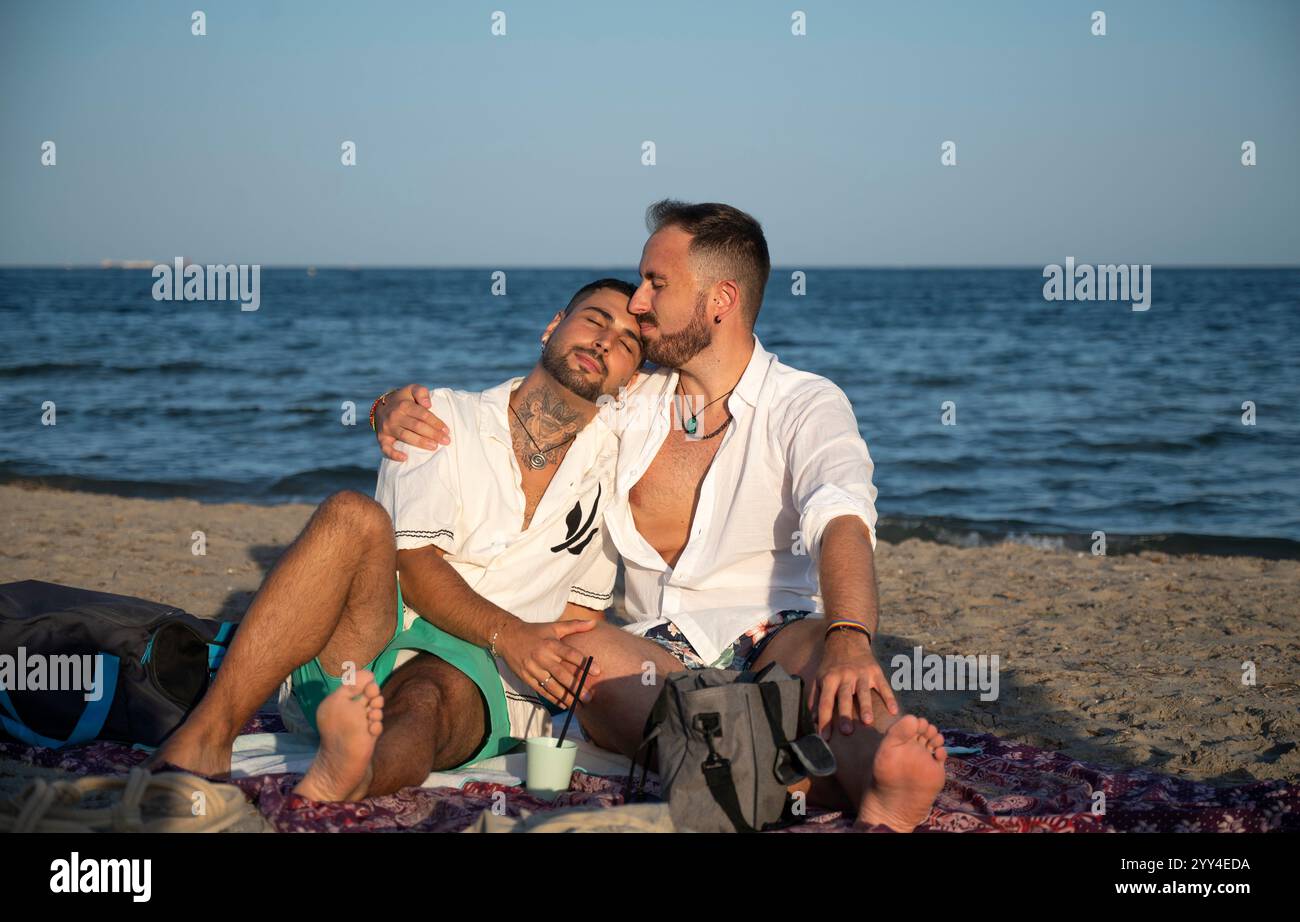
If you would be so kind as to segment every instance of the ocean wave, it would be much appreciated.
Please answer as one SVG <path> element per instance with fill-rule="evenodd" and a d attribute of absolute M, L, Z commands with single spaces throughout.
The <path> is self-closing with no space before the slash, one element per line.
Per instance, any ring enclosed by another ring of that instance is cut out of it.
<path fill-rule="evenodd" d="M 298 502 L 314 504 L 340 489 L 351 489 L 368 494 L 374 489 L 376 468 L 346 465 L 307 469 L 272 481 L 194 480 L 181 482 L 104 479 L 59 474 L 35 475 L 0 462 L 0 483 L 155 499 L 188 498 L 203 502 L 246 502 L 258 505 Z M 973 520 L 941 516 L 888 515 L 878 519 L 876 534 L 881 540 L 896 543 L 911 539 L 958 547 L 986 547 L 1009 543 L 1054 551 L 1092 553 L 1092 530 L 1072 530 L 1057 525 L 1019 520 Z M 1300 541 L 1282 538 L 1170 532 L 1143 534 L 1106 532 L 1106 552 L 1109 557 L 1155 551 L 1172 555 L 1247 556 L 1278 560 L 1300 560 Z"/>
<path fill-rule="evenodd" d="M 42 362 L 0 367 L 0 378 L 14 378 L 56 374 L 83 374 L 90 372 L 125 375 L 133 375 L 157 373 L 164 374 L 207 372 L 226 374 L 238 374 L 245 371 L 237 366 L 213 364 L 199 360 L 177 360 L 167 362 L 140 365 L 130 364 L 114 364 L 98 362 Z"/>
<path fill-rule="evenodd" d="M 45 374 L 74 373 L 84 372 L 88 367 L 92 368 L 97 367 L 97 363 L 86 364 L 77 363 L 41 362 L 14 366 L 0 367 L 0 378 L 12 378 L 27 377 Z"/>
<path fill-rule="evenodd" d="M 363 492 L 373 492 L 378 468 L 345 465 L 304 470 L 279 479 L 270 484 L 266 491 L 272 496 L 317 496 L 322 497 L 342 489 L 354 489 Z"/>
<path fill-rule="evenodd" d="M 877 523 L 877 537 L 895 543 L 910 539 L 961 547 L 983 547 L 1012 543 L 1052 550 L 1091 553 L 1093 542 L 1091 531 L 1068 531 L 1047 525 L 1037 525 L 1020 521 L 978 521 L 944 517 L 885 516 Z M 1146 551 L 1174 555 L 1245 556 L 1269 559 L 1300 560 L 1300 541 L 1282 538 L 1237 536 L 1175 532 L 1144 534 L 1126 534 L 1106 532 L 1106 552 L 1108 556 L 1137 554 Z"/>
<path fill-rule="evenodd" d="M 41 474 L 7 463 L 0 463 L 0 483 L 153 499 L 187 498 L 205 502 L 246 502 L 261 505 L 295 502 L 318 503 L 334 491 L 352 489 L 365 493 L 373 492 L 377 469 L 348 465 L 305 470 L 274 480 L 193 479 L 189 480 L 141 480 L 106 478 L 56 473 Z"/>
<path fill-rule="evenodd" d="M 1204 448 L 1226 444 L 1231 441 L 1252 437 L 1252 432 L 1229 430 L 1212 430 L 1197 435 L 1175 438 L 1140 438 L 1129 440 L 1091 440 L 1075 437 L 1064 445 L 1064 449 L 1090 452 L 1103 452 L 1165 454 L 1178 454 L 1194 452 Z"/>

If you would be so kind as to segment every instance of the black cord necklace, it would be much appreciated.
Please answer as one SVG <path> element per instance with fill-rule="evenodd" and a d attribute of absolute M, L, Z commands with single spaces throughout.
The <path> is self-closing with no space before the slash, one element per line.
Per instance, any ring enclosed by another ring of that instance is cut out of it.
<path fill-rule="evenodd" d="M 723 422 L 724 423 L 712 432 L 706 435 L 700 437 L 700 441 L 712 439 L 726 429 L 732 420 L 730 416 Z"/>
<path fill-rule="evenodd" d="M 562 446 L 576 437 L 576 433 L 545 449 L 541 448 L 531 434 L 515 409 L 511 406 L 511 410 L 524 432 L 537 450 L 528 457 L 528 465 L 535 470 L 541 470 L 547 465 L 548 461 L 546 454 L 551 451 Z"/>
<path fill-rule="evenodd" d="M 734 387 L 729 391 L 707 404 L 696 413 L 692 413 L 689 419 L 683 420 L 683 428 L 688 435 L 694 435 L 698 428 L 698 416 L 703 414 L 708 408 L 729 396 L 734 391 Z M 701 440 L 715 437 L 727 423 L 724 423 L 722 427 L 707 436 L 703 436 Z M 678 385 L 678 393 L 685 405 L 686 395 L 682 392 L 679 378 Z"/>

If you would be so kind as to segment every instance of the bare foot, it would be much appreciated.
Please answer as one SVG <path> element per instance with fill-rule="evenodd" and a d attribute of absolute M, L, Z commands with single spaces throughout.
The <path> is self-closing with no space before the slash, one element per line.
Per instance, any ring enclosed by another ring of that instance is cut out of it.
<path fill-rule="evenodd" d="M 144 767 L 152 771 L 171 766 L 206 777 L 227 777 L 231 770 L 233 739 L 206 736 L 199 732 L 188 730 L 186 724 L 182 724 L 145 763 Z"/>
<path fill-rule="evenodd" d="M 858 823 L 863 825 L 884 824 L 897 831 L 909 832 L 926 820 L 936 796 L 944 785 L 946 753 L 942 737 L 937 728 L 924 719 L 908 714 L 896 721 L 885 734 L 874 756 L 872 782 L 860 807 Z"/>
<path fill-rule="evenodd" d="M 371 672 L 357 672 L 355 684 L 341 686 L 325 698 L 316 710 L 316 721 L 321 739 L 319 751 L 305 776 L 295 789 L 296 794 L 318 801 L 360 800 L 364 797 L 372 776 L 371 761 L 377 739 L 381 735 L 383 698 Z"/>

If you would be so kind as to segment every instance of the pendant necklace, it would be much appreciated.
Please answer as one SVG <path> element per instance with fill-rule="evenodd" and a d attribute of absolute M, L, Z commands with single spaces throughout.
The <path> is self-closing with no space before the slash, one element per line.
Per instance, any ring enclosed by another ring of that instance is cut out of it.
<path fill-rule="evenodd" d="M 537 450 L 532 454 L 528 456 L 528 465 L 534 470 L 542 470 L 548 463 L 546 453 L 562 446 L 576 437 L 576 433 L 543 450 L 533 437 L 516 411 L 511 406 L 511 411 L 515 416 L 524 432 Z"/>
<path fill-rule="evenodd" d="M 734 390 L 734 388 L 704 406 L 696 413 L 692 413 L 689 419 L 685 419 L 683 422 L 684 431 L 689 435 L 694 435 L 698 428 L 698 416 L 706 411 L 711 406 L 729 396 Z M 680 379 L 678 385 L 678 392 L 685 405 L 686 395 L 680 391 Z M 708 438 L 717 434 L 717 430 L 712 435 L 704 438 Z"/>

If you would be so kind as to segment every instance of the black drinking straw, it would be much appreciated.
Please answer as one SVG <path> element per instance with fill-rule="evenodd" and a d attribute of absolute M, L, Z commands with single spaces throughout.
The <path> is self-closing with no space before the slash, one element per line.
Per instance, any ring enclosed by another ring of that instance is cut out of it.
<path fill-rule="evenodd" d="M 573 704 L 569 710 L 560 735 L 557 741 L 556 748 L 560 748 L 568 730 L 578 703 L 589 669 L 594 657 L 589 656 L 585 658 L 582 673 L 575 693 Z"/>

